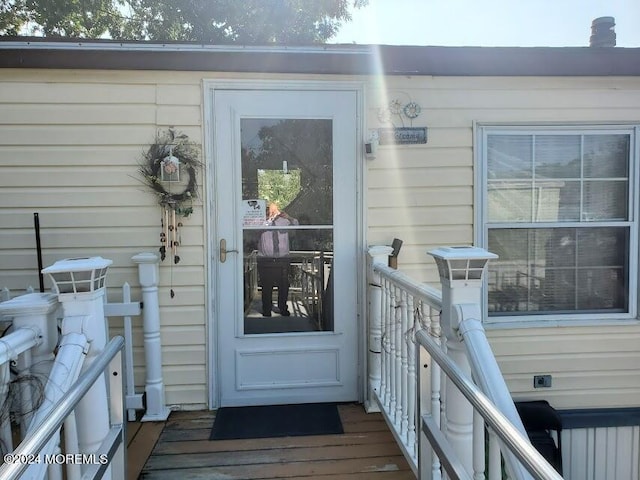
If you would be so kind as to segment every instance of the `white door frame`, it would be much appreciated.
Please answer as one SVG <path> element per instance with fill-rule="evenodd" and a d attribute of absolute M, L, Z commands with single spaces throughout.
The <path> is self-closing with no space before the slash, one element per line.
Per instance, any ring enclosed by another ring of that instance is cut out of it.
<path fill-rule="evenodd" d="M 218 366 L 217 331 L 217 318 L 215 318 L 215 264 L 217 253 L 215 223 L 213 219 L 215 198 L 213 169 L 215 152 L 213 135 L 215 122 L 214 94 L 216 90 L 318 90 L 338 91 L 342 90 L 355 91 L 357 98 L 356 138 L 364 139 L 364 87 L 362 82 L 346 81 L 266 80 L 226 79 L 224 80 L 203 80 L 203 158 L 205 166 L 204 191 L 205 233 L 206 231 L 205 252 L 207 278 L 205 286 L 206 316 L 205 322 L 207 345 L 207 361 L 206 376 L 209 408 L 213 409 L 219 407 L 219 380 L 216 374 Z M 358 384 L 359 397 L 362 402 L 367 380 L 366 367 L 366 302 L 365 296 L 366 266 L 365 261 L 366 243 L 365 239 L 366 217 L 363 141 L 358 141 L 356 154 L 357 170 L 356 174 L 357 204 L 357 243 L 360 251 L 356 260 L 358 267 L 358 279 L 356 289 L 357 298 L 358 366 Z"/>

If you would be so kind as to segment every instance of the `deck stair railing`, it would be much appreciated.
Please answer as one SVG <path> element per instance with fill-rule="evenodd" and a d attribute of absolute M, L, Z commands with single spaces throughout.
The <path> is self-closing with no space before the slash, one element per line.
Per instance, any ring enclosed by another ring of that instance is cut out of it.
<path fill-rule="evenodd" d="M 387 266 L 387 260 L 392 251 L 391 247 L 370 247 L 369 290 L 369 386 L 367 406 L 371 411 L 379 408 L 418 479 L 482 479 L 497 480 L 503 478 L 502 458 L 510 480 L 562 478 L 530 444 L 485 335 L 481 321 L 480 296 L 483 274 L 488 260 L 494 256 L 481 249 L 439 249 L 433 252 L 441 274 L 442 291 L 417 282 L 401 272 Z"/>
<path fill-rule="evenodd" d="M 0 477 L 4 480 L 33 479 L 45 478 L 47 466 L 50 479 L 62 478 L 61 466 L 67 464 L 66 478 L 88 480 L 102 478 L 109 474 L 111 478 L 125 478 L 126 454 L 122 365 L 122 354 L 124 339 L 119 336 L 112 339 L 91 365 L 47 411 L 47 415 L 33 426 L 26 437 L 13 452 L 5 456 L 5 462 L 0 468 Z M 92 454 L 52 451 L 50 446 L 59 442 L 58 437 L 62 424 L 68 429 L 70 419 L 74 419 L 74 411 L 79 403 L 94 386 L 105 378 L 105 371 L 109 380 L 110 428 L 97 448 Z M 80 464 L 84 464 L 84 471 L 79 470 Z"/>
<path fill-rule="evenodd" d="M 19 438 L 24 438 L 38 402 L 37 386 L 41 384 L 41 380 L 48 377 L 54 358 L 53 352 L 57 342 L 56 317 L 59 305 L 55 294 L 38 294 L 28 290 L 26 294 L 11 299 L 8 290 L 5 290 L 4 301 L 0 303 L 0 316 L 4 321 L 2 327 L 5 333 L 0 340 L 0 404 L 2 408 L 0 415 L 0 441 L 5 451 L 13 451 L 13 435 L 9 411 L 12 405 L 14 414 L 20 425 Z"/>
<path fill-rule="evenodd" d="M 123 377 L 119 362 L 106 376 L 104 362 L 109 363 L 122 348 L 122 339 L 116 339 L 117 349 L 104 361 L 104 352 L 107 347 L 108 327 L 104 312 L 105 282 L 107 271 L 112 262 L 101 257 L 60 260 L 43 270 L 52 280 L 62 312 L 61 332 L 54 360 L 48 373 L 43 395 L 29 423 L 26 436 L 15 452 L 8 452 L 0 471 L 0 478 L 51 479 L 110 478 L 121 478 L 124 474 Z M 13 326 L 17 332 L 32 329 L 41 343 L 49 345 L 48 352 L 52 354 L 51 342 L 57 340 L 57 321 L 47 314 L 58 307 L 51 300 L 51 294 L 40 293 L 27 295 L 1 303 L 0 310 L 4 315 L 13 314 Z M 82 373 L 84 379 L 79 384 L 87 387 L 73 386 Z M 57 410 L 66 404 L 68 410 Z M 114 460 L 113 470 L 109 464 Z"/>
<path fill-rule="evenodd" d="M 125 339 L 125 351 L 126 405 L 128 421 L 134 421 L 137 417 L 137 411 L 144 410 L 141 421 L 166 421 L 170 412 L 165 399 L 165 389 L 163 381 L 158 288 L 159 280 L 159 256 L 153 253 L 141 253 L 132 257 L 132 261 L 137 265 L 139 280 L 142 292 L 141 301 L 132 301 L 130 285 L 125 282 L 122 287 L 122 302 L 107 302 L 104 296 L 104 317 L 122 317 L 122 334 Z M 43 309 L 48 311 L 46 321 L 38 328 L 49 329 L 48 338 L 54 343 L 41 345 L 37 348 L 39 356 L 31 361 L 36 374 L 43 378 L 47 377 L 53 358 L 53 352 L 58 337 L 56 327 L 61 314 L 53 315 L 60 306 L 54 293 L 33 294 L 33 288 L 28 287 L 25 294 L 14 295 L 4 286 L 0 291 L 0 328 L 5 329 L 11 327 L 8 332 L 19 326 L 25 317 L 32 322 L 34 314 Z M 144 348 L 145 382 L 144 393 L 136 392 L 134 365 L 134 330 L 132 317 L 142 315 L 142 329 Z M 23 366 L 19 357 L 14 363 L 23 376 L 29 374 L 28 364 Z M 0 366 L 0 396 L 2 393 L 2 371 Z"/>

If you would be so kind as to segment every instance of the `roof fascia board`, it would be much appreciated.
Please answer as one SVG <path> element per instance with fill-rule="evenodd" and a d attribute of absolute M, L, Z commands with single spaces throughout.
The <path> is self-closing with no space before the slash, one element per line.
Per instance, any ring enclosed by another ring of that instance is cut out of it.
<path fill-rule="evenodd" d="M 0 41 L 0 68 L 36 68 L 130 70 L 172 70 L 249 73 L 272 73 L 358 75 L 507 76 L 640 76 L 640 48 L 548 47 L 454 47 L 363 45 L 325 45 L 298 47 L 171 44 L 59 41 Z"/>

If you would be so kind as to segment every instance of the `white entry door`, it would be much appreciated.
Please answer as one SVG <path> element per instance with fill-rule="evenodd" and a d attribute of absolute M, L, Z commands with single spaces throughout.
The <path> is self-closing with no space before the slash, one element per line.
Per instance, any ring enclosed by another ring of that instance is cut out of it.
<path fill-rule="evenodd" d="M 235 90 L 215 89 L 214 94 L 214 260 L 214 307 L 216 327 L 216 377 L 220 406 L 228 406 L 358 400 L 357 287 L 358 272 L 357 143 L 357 92 L 348 90 Z"/>

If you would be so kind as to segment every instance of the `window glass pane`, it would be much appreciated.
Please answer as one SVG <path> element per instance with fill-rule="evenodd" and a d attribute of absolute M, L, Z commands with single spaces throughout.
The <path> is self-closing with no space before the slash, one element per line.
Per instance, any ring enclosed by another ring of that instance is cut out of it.
<path fill-rule="evenodd" d="M 490 229 L 488 233 L 489 241 L 488 250 L 499 255 L 499 259 L 489 262 L 488 303 L 490 315 L 514 315 L 555 313 L 628 312 L 628 273 L 629 229 L 625 227 L 597 227 L 590 228 Z"/>
<path fill-rule="evenodd" d="M 540 282 L 534 276 L 536 267 L 535 262 L 538 252 L 532 230 L 526 229 L 490 229 L 488 250 L 499 255 L 499 259 L 489 261 L 488 276 L 488 304 L 490 313 L 514 314 L 516 312 L 528 312 L 536 310 L 539 303 L 540 289 Z"/>
<path fill-rule="evenodd" d="M 580 135 L 539 135 L 535 137 L 535 176 L 537 182 L 543 181 L 547 179 L 566 178 L 579 178 L 581 174 L 580 147 Z"/>
<path fill-rule="evenodd" d="M 582 221 L 625 220 L 628 218 L 628 181 L 585 181 L 583 188 L 584 202 Z"/>
<path fill-rule="evenodd" d="M 488 218 L 490 222 L 528 222 L 532 221 L 532 183 L 528 181 L 490 181 L 488 185 Z"/>
<path fill-rule="evenodd" d="M 560 188 L 559 205 L 559 212 L 558 221 L 580 221 L 581 197 L 581 181 L 564 181 Z"/>
<path fill-rule="evenodd" d="M 487 147 L 488 179 L 532 178 L 532 144 L 533 140 L 531 135 L 489 135 L 487 139 Z"/>
<path fill-rule="evenodd" d="M 600 227 L 598 228 L 582 228 L 577 230 L 577 264 L 579 268 L 603 266 L 619 268 L 623 268 L 626 262 L 628 243 L 627 235 L 628 229 L 624 228 Z"/>
<path fill-rule="evenodd" d="M 535 208 L 536 214 L 534 221 L 539 222 L 546 222 L 579 221 L 580 215 L 580 203 L 581 193 L 579 181 L 557 180 L 540 181 L 536 180 L 535 186 L 536 196 Z"/>
<path fill-rule="evenodd" d="M 624 178 L 628 177 L 628 165 L 630 150 L 630 136 L 626 134 L 615 134 L 611 135 L 584 135 L 584 176 L 590 178 Z"/>
<path fill-rule="evenodd" d="M 580 310 L 593 311 L 626 311 L 626 305 L 628 305 L 625 270 L 622 268 L 591 268 L 578 271 L 578 289 L 577 308 Z"/>

